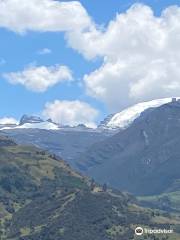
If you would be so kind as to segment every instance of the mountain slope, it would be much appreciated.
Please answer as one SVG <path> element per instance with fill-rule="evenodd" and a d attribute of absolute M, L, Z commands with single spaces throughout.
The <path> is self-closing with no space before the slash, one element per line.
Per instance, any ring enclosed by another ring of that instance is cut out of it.
<path fill-rule="evenodd" d="M 98 182 L 105 182 L 114 187 L 139 195 L 148 195 L 159 194 L 168 191 L 178 191 L 180 188 L 180 150 L 179 146 L 180 140 L 180 102 L 172 102 L 151 110 L 146 111 L 136 120 L 132 123 L 130 127 L 99 143 L 90 147 L 88 151 L 82 155 L 78 166 L 84 173 L 94 177 Z"/>
<path fill-rule="evenodd" d="M 134 234 L 134 228 L 138 225 L 142 225 L 153 228 L 154 227 L 169 228 L 170 224 L 176 229 L 179 225 L 179 219 L 173 220 L 163 216 L 163 222 L 157 213 L 138 207 L 130 196 L 109 190 L 104 192 L 97 185 L 93 190 L 89 185 L 89 181 L 73 171 L 60 159 L 55 156 L 34 147 L 24 146 L 17 145 L 10 140 L 4 137 L 0 137 L 0 232 L 0 240 L 37 240 L 41 239 L 46 240 L 89 240 L 93 239 L 98 240 L 114 240 L 121 239 L 126 240 L 135 239 Z M 173 239 L 178 239 L 179 235 L 175 234 L 176 238 Z M 152 235 L 147 239 L 154 239 Z"/>
<path fill-rule="evenodd" d="M 75 128 L 62 128 L 64 129 L 54 131 L 41 129 L 15 129 L 5 130 L 1 131 L 1 133 L 12 138 L 19 144 L 34 145 L 47 150 L 61 157 L 74 167 L 76 167 L 75 163 L 75 159 L 78 159 L 78 156 L 93 144 L 97 142 L 102 141 L 112 135 L 112 133 L 108 131 L 102 131 L 91 129 L 77 127 Z"/>
<path fill-rule="evenodd" d="M 102 121 L 99 126 L 100 128 L 111 129 L 119 129 L 117 128 L 123 129 L 127 128 L 131 123 L 141 115 L 141 113 L 150 108 L 155 108 L 172 101 L 172 98 L 164 98 L 162 99 L 158 99 L 150 101 L 139 103 L 122 111 L 118 113 L 109 115 L 109 116 Z M 178 99 L 180 98 L 175 98 Z"/>

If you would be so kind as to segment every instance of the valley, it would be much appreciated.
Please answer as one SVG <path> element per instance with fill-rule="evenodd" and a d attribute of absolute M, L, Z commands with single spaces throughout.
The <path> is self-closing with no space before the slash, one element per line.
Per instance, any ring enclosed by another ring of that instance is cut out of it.
<path fill-rule="evenodd" d="M 51 240 L 69 240 L 79 239 L 114 240 L 120 239 L 127 240 L 142 239 L 134 234 L 134 229 L 138 226 L 149 229 L 166 228 L 175 230 L 172 235 L 143 235 L 143 239 L 176 240 L 180 239 L 180 222 L 179 181 L 180 177 L 179 173 L 180 161 L 179 143 L 180 129 L 179 125 L 180 113 L 180 103 L 176 101 L 152 108 L 148 108 L 135 118 L 133 122 L 123 129 L 107 129 L 101 125 L 96 129 L 92 129 L 81 126 L 56 129 L 44 129 L 38 128 L 42 119 L 29 118 L 29 124 L 33 124 L 33 127 L 27 128 L 27 118 L 20 124 L 21 128 L 11 128 L 4 126 L 0 133 L 0 208 L 1 240 L 34 240 L 38 239 Z"/>

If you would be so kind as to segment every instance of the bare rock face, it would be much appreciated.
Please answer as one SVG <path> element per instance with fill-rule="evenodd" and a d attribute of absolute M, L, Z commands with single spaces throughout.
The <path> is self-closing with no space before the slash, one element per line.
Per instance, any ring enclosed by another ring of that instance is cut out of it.
<path fill-rule="evenodd" d="M 40 123 L 45 121 L 40 118 L 41 117 L 35 116 L 23 115 L 21 119 L 20 120 L 19 126 L 20 125 L 22 125 L 26 123 Z"/>

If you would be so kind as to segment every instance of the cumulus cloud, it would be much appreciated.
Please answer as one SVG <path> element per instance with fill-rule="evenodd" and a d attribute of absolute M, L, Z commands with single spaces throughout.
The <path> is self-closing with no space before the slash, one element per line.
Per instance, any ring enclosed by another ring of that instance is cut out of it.
<path fill-rule="evenodd" d="M 4 125 L 7 124 L 18 124 L 18 122 L 15 118 L 9 117 L 3 117 L 5 118 L 0 118 L 0 124 Z"/>
<path fill-rule="evenodd" d="M 26 68 L 22 71 L 16 72 L 7 73 L 3 75 L 5 79 L 7 79 L 10 83 L 15 84 L 20 84 L 24 86 L 28 89 L 37 92 L 43 92 L 47 90 L 48 88 L 53 86 L 61 82 L 66 81 L 71 81 L 73 80 L 71 70 L 66 66 L 54 65 L 56 66 L 48 66 L 50 67 L 42 66 L 31 66 Z"/>
<path fill-rule="evenodd" d="M 47 31 L 65 31 L 66 39 L 70 47 L 82 54 L 85 58 L 92 59 L 100 56 L 103 60 L 102 66 L 93 72 L 89 73 L 84 76 L 84 82 L 87 93 L 91 96 L 105 103 L 111 111 L 117 111 L 129 105 L 142 101 L 179 95 L 180 85 L 180 51 L 178 51 L 180 40 L 180 7 L 176 6 L 170 6 L 163 11 L 159 17 L 155 16 L 151 8 L 142 4 L 136 4 L 129 8 L 126 12 L 117 14 L 115 18 L 104 28 L 96 25 L 83 7 L 80 2 L 62 2 L 50 0 L 44 0 L 40 1 L 36 0 L 29 1 L 23 0 L 0 0 L 0 26 L 10 29 L 17 32 L 25 32 L 29 30 L 42 32 Z"/>
<path fill-rule="evenodd" d="M 64 2 L 52 0 L 33 0 L 29 1 L 25 0 L 0 0 L 0 27 L 4 27 L 16 32 L 23 33 L 27 31 L 39 31 L 43 32 L 48 31 L 69 31 L 75 29 L 79 29 L 79 30 L 83 29 L 87 27 L 91 24 L 91 20 L 86 11 L 79 2 L 75 1 L 69 2 Z"/>
<path fill-rule="evenodd" d="M 105 32 L 100 35 L 96 40 L 92 40 L 95 49 L 97 49 L 97 55 L 104 57 L 104 61 L 101 67 L 93 72 L 84 76 L 84 81 L 88 94 L 106 103 L 111 111 L 117 111 L 127 106 L 138 102 L 152 99 L 179 95 L 180 85 L 180 52 L 178 51 L 180 39 L 180 8 L 176 6 L 170 7 L 163 11 L 160 17 L 155 17 L 151 8 L 140 4 L 136 4 L 129 9 L 126 13 L 118 14 L 115 20 L 110 22 Z M 88 45 L 85 46 L 88 50 Z M 82 41 L 79 46 L 82 45 Z"/>
<path fill-rule="evenodd" d="M 75 126 L 79 124 L 84 124 L 89 127 L 94 127 L 96 126 L 95 122 L 96 118 L 98 115 L 98 111 L 89 105 L 88 103 L 76 100 L 77 101 L 64 101 L 54 100 L 56 101 L 47 103 L 43 112 L 43 116 L 47 118 L 51 118 L 54 122 L 58 123 L 61 125 L 66 125 Z"/>
<path fill-rule="evenodd" d="M 39 55 L 45 55 L 53 53 L 52 52 L 52 50 L 48 48 L 42 48 L 44 49 L 40 49 L 38 52 Z"/>

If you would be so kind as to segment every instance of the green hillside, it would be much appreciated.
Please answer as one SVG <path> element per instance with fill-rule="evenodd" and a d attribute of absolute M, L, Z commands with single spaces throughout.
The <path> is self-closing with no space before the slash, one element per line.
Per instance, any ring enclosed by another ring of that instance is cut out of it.
<path fill-rule="evenodd" d="M 166 211 L 170 212 L 179 213 L 180 215 L 180 191 L 176 191 L 178 192 L 169 192 L 158 195 L 148 196 L 142 196 L 138 198 L 142 205 L 143 204 L 144 206 L 148 206 L 152 208 L 157 208 Z"/>
<path fill-rule="evenodd" d="M 157 211 L 142 208 L 136 205 L 133 198 L 128 195 L 110 190 L 104 191 L 97 185 L 92 188 L 89 181 L 85 178 L 71 170 L 67 164 L 55 156 L 34 147 L 16 145 L 14 142 L 4 137 L 0 137 L 0 239 L 3 240 L 97 240 L 106 240 L 157 239 L 180 239 L 180 233 L 178 236 L 178 229 L 180 229 L 180 222 L 178 217 L 162 215 Z M 134 228 L 139 225 L 151 228 L 173 228 L 176 232 L 168 238 L 150 236 L 134 237 Z"/>

